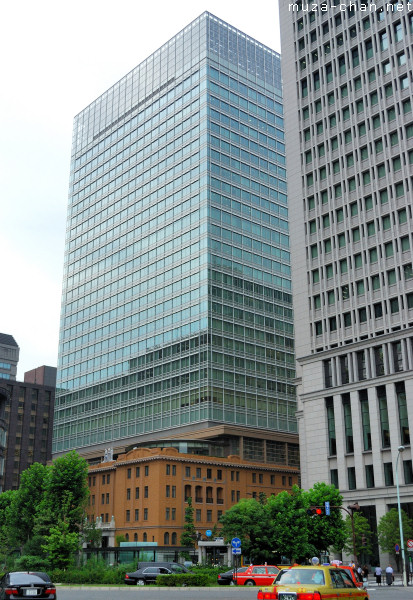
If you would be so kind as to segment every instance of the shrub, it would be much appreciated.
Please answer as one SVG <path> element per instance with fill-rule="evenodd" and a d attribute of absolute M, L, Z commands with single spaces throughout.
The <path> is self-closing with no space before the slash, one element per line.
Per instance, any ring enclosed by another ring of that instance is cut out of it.
<path fill-rule="evenodd" d="M 199 574 L 191 574 L 188 573 L 184 574 L 161 575 L 156 578 L 156 584 L 163 587 L 179 587 L 183 586 L 198 587 L 204 587 L 209 585 L 209 579 L 207 575 Z"/>
<path fill-rule="evenodd" d="M 44 558 L 40 556 L 30 555 L 25 555 L 16 559 L 14 565 L 14 569 L 18 571 L 20 570 L 25 571 L 47 571 L 50 569 L 50 565 L 49 561 Z"/>
<path fill-rule="evenodd" d="M 56 569 L 50 574 L 55 583 L 76 584 L 107 584 L 118 585 L 123 584 L 126 571 L 125 567 L 109 567 L 102 562 L 97 564 L 94 560 L 92 565 L 88 562 L 85 566 L 78 568 L 71 568 L 66 570 Z"/>

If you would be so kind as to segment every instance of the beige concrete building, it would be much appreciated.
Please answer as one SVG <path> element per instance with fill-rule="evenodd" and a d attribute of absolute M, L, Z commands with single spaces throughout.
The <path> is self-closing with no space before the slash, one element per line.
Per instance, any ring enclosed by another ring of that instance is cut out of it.
<path fill-rule="evenodd" d="M 380 1 L 367 5 L 359 2 L 291 3 L 280 0 L 286 140 L 296 344 L 299 434 L 300 438 L 302 487 L 309 489 L 317 480 L 335 484 L 342 492 L 345 505 L 358 500 L 374 531 L 382 515 L 396 505 L 396 462 L 400 445 L 405 448 L 398 461 L 401 505 L 411 517 L 413 513 L 413 477 L 409 427 L 413 419 L 413 370 L 412 332 L 413 322 L 412 215 L 411 211 L 413 148 L 412 73 L 413 12 L 410 4 Z M 387 561 L 377 546 L 370 562 Z"/>

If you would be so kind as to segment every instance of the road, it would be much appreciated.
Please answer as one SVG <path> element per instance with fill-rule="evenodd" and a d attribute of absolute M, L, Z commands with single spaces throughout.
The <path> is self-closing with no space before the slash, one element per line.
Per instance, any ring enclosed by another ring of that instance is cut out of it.
<path fill-rule="evenodd" d="M 256 600 L 257 588 L 249 588 L 222 586 L 218 588 L 174 588 L 136 587 L 132 586 L 99 588 L 86 586 L 69 588 L 58 586 L 58 600 L 115 600 L 169 600 Z M 372 586 L 368 589 L 370 600 L 413 600 L 413 585 L 406 588 L 399 586 L 386 587 L 388 586 L 376 587 Z"/>

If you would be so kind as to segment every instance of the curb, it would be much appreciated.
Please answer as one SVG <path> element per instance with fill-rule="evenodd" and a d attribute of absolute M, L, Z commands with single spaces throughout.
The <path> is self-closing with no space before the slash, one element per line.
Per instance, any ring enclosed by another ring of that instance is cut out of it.
<path fill-rule="evenodd" d="M 168 587 L 164 586 L 160 587 L 150 586 L 136 586 L 128 585 L 120 587 L 91 585 L 85 584 L 60 584 L 55 584 L 58 589 L 71 590 L 78 590 L 87 589 L 101 591 L 101 590 L 114 591 L 125 591 L 130 589 L 150 591 L 181 592 L 182 590 L 189 591 L 204 591 L 220 589 L 224 586 L 198 587 L 181 586 L 179 587 Z M 234 592 L 238 590 L 237 586 L 225 586 L 225 587 L 234 591 Z"/>

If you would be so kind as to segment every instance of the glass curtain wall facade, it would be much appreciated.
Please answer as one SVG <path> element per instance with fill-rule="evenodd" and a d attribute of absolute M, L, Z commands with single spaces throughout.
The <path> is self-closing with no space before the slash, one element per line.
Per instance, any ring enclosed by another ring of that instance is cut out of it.
<path fill-rule="evenodd" d="M 75 118 L 71 169 L 53 452 L 129 443 L 143 434 L 221 422 L 296 434 L 295 406 L 292 308 L 283 114 L 279 55 L 208 13 L 203 14 L 84 110 Z"/>
<path fill-rule="evenodd" d="M 307 490 L 317 481 L 328 481 L 338 486 L 346 504 L 357 498 L 364 514 L 381 518 L 396 501 L 393 474 L 399 445 L 405 446 L 399 474 L 402 485 L 402 505 L 412 512 L 410 425 L 413 421 L 412 399 L 413 389 L 413 311 L 412 238 L 413 90 L 412 70 L 413 12 L 411 3 L 377 1 L 373 3 L 353 2 L 307 3 L 300 0 L 295 3 L 280 3 L 289 198 L 297 364 L 298 404 L 302 484 Z M 370 564 L 389 559 L 379 556 L 378 545 Z M 331 444 L 331 422 L 335 419 L 335 445 Z"/>

